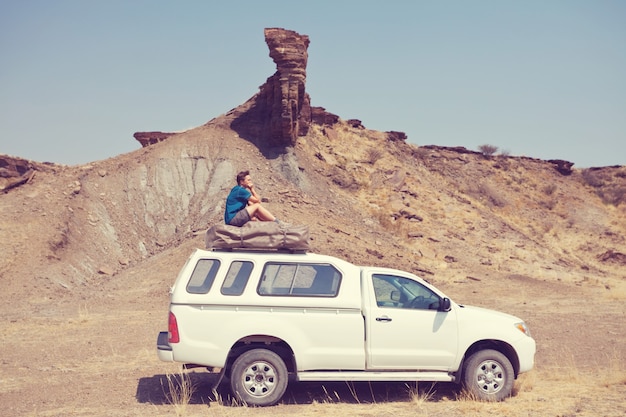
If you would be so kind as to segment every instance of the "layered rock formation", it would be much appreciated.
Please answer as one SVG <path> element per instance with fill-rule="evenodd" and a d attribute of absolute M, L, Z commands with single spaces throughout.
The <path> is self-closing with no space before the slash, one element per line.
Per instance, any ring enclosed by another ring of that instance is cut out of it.
<path fill-rule="evenodd" d="M 267 103 L 271 108 L 271 116 L 269 130 L 270 139 L 275 138 L 269 145 L 289 145 L 295 143 L 297 136 L 306 135 L 311 118 L 310 97 L 305 91 L 309 38 L 305 35 L 300 35 L 295 32 L 282 29 L 271 28 L 265 30 L 265 38 L 270 51 L 270 56 L 276 64 L 277 72 L 267 80 L 265 92 L 267 98 L 271 98 L 271 102 Z"/>
<path fill-rule="evenodd" d="M 249 102 L 249 108 L 233 121 L 232 126 L 241 136 L 259 145 L 273 148 L 293 145 L 298 137 L 306 134 L 312 119 L 312 114 L 309 97 L 305 90 L 309 40 L 308 36 L 299 34 L 293 31 L 279 28 L 269 28 L 265 30 L 265 39 L 270 51 L 270 56 L 276 64 L 277 70 L 260 88 L 259 92 Z"/>

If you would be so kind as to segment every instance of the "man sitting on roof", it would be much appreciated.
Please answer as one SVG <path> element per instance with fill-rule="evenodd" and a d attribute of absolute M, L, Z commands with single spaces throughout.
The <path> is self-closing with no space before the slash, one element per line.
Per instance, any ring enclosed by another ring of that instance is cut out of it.
<path fill-rule="evenodd" d="M 232 188 L 226 200 L 225 214 L 224 218 L 227 225 L 238 226 L 242 226 L 251 220 L 270 221 L 281 223 L 271 212 L 261 205 L 261 199 L 254 187 L 254 185 L 248 171 L 243 171 L 238 173 L 236 179 L 237 185 Z"/>

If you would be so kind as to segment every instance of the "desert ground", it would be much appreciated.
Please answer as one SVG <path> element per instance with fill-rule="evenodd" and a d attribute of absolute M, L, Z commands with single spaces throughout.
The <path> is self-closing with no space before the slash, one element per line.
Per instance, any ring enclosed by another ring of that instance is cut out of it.
<path fill-rule="evenodd" d="M 502 277 L 491 284 L 471 280 L 442 286 L 454 299 L 510 312 L 526 319 L 538 344 L 536 369 L 518 379 L 513 397 L 502 403 L 481 403 L 468 398 L 452 384 L 332 384 L 292 383 L 279 406 L 264 408 L 250 408 L 232 403 L 227 382 L 214 389 L 215 376 L 201 370 L 182 371 L 180 366 L 159 362 L 155 352 L 156 334 L 165 328 L 168 300 L 168 286 L 185 258 L 177 254 L 164 253 L 153 257 L 136 269 L 131 269 L 70 295 L 61 287 L 49 296 L 38 295 L 35 287 L 23 292 L 30 295 L 30 304 L 8 300 L 3 303 L 2 340 L 1 416 L 195 416 L 284 415 L 317 416 L 345 415 L 362 416 L 460 416 L 492 414 L 510 416 L 621 416 L 626 410 L 626 373 L 624 369 L 624 301 L 608 298 L 601 289 L 571 284 L 553 284 L 522 277 Z M 202 245 L 199 235 L 185 244 L 187 250 Z M 189 396 L 179 392 L 180 387 L 188 389 Z"/>

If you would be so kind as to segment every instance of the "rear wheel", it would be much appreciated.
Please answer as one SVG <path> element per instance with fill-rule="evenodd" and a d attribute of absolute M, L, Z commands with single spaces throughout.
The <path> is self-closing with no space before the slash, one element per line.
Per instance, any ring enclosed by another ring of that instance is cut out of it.
<path fill-rule="evenodd" d="M 513 368 L 508 358 L 503 354 L 495 350 L 482 350 L 471 355 L 465 362 L 463 372 L 463 380 L 465 389 L 472 395 L 478 399 L 486 401 L 501 401 L 511 395 L 515 377 Z"/>
<path fill-rule="evenodd" d="M 275 353 L 266 349 L 254 349 L 244 353 L 235 360 L 232 368 L 230 380 L 232 391 L 236 398 L 247 405 L 262 406 L 268 406 L 273 405 L 281 399 L 287 387 L 288 379 L 288 372 L 283 360 Z"/>

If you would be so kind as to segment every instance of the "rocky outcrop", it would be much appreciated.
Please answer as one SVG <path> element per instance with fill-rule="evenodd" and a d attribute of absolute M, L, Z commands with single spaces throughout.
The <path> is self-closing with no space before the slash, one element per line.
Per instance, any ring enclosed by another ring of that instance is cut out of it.
<path fill-rule="evenodd" d="M 0 191 L 6 191 L 29 181 L 33 176 L 35 172 L 35 164 L 28 160 L 20 158 L 13 157 L 6 155 L 0 155 Z"/>
<path fill-rule="evenodd" d="M 171 136 L 175 135 L 175 133 L 170 133 L 155 131 L 150 132 L 138 132 L 134 133 L 133 137 L 144 147 L 163 141 Z"/>
<path fill-rule="evenodd" d="M 387 140 L 392 141 L 406 141 L 408 137 L 407 136 L 404 132 L 394 131 L 387 131 L 389 132 L 385 132 L 387 136 Z"/>
<path fill-rule="evenodd" d="M 338 123 L 340 119 L 337 115 L 328 112 L 322 107 L 311 107 L 311 122 L 316 124 L 321 125 L 331 126 Z"/>
<path fill-rule="evenodd" d="M 560 174 L 565 175 L 571 175 L 572 171 L 572 167 L 574 163 L 568 161 L 562 160 L 558 160 L 552 159 L 554 160 L 549 160 L 548 162 L 553 164 L 555 168 Z"/>
<path fill-rule="evenodd" d="M 253 97 L 250 108 L 233 121 L 232 126 L 241 136 L 259 145 L 264 145 L 272 148 L 290 146 L 295 144 L 297 137 L 306 134 L 311 121 L 310 99 L 305 89 L 309 39 L 307 35 L 301 35 L 293 31 L 277 28 L 267 28 L 265 32 L 265 39 L 270 51 L 270 56 L 276 64 L 277 70 L 260 88 L 259 94 Z"/>
<path fill-rule="evenodd" d="M 362 124 L 361 120 L 355 119 L 350 119 L 346 121 L 347 124 L 353 128 L 358 129 L 365 129 L 365 128 Z"/>
<path fill-rule="evenodd" d="M 306 68 L 308 56 L 309 37 L 292 31 L 276 28 L 265 29 L 265 39 L 270 51 L 270 55 L 277 67 L 277 72 L 268 79 L 263 89 L 267 100 L 265 104 L 270 107 L 271 115 L 269 122 L 269 133 L 270 145 L 287 146 L 295 144 L 297 137 L 307 133 L 311 118 L 310 97 L 305 91 L 306 77 Z"/>
<path fill-rule="evenodd" d="M 231 122 L 231 127 L 241 136 L 256 144 L 261 148 L 282 148 L 295 145 L 297 138 L 307 134 L 311 124 L 330 125 L 339 122 L 339 117 L 326 111 L 321 107 L 311 107 L 310 98 L 305 90 L 309 40 L 308 36 L 299 34 L 293 31 L 280 28 L 269 28 L 265 30 L 265 39 L 270 51 L 270 56 L 276 64 L 277 70 L 260 88 L 259 92 L 245 104 L 245 109 Z"/>
<path fill-rule="evenodd" d="M 598 259 L 603 262 L 611 262 L 623 265 L 626 265 L 626 254 L 618 252 L 611 250 L 609 250 L 598 256 Z"/>
<path fill-rule="evenodd" d="M 442 146 L 434 145 L 424 145 L 419 147 L 421 148 L 436 151 L 448 151 L 456 153 L 462 154 L 481 155 L 481 153 L 476 151 L 469 150 L 466 148 L 461 146 L 451 147 Z"/>

